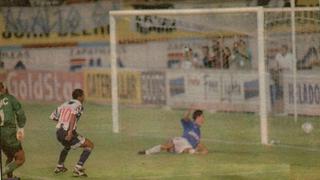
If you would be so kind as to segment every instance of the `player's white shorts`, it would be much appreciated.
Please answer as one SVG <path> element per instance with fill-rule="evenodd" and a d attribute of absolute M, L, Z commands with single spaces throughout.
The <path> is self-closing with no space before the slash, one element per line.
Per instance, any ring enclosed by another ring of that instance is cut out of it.
<path fill-rule="evenodd" d="M 86 142 L 85 141 L 86 138 L 80 135 L 75 131 L 72 131 L 73 135 L 70 141 L 66 141 L 65 138 L 67 135 L 67 130 L 66 132 L 63 128 L 59 128 L 56 133 L 57 138 L 58 140 L 63 146 L 73 148 L 71 149 L 75 149 L 79 147 Z"/>
<path fill-rule="evenodd" d="M 182 137 L 175 137 L 173 138 L 172 139 L 174 146 L 174 151 L 177 153 L 181 153 L 186 149 L 191 149 L 193 148 L 189 142 L 187 141 L 188 140 Z"/>
<path fill-rule="evenodd" d="M 83 145 L 85 141 L 85 137 L 82 136 L 78 134 L 79 135 L 75 138 L 77 139 L 76 143 L 71 146 L 72 150 L 73 149 L 79 148 L 82 144 Z"/>

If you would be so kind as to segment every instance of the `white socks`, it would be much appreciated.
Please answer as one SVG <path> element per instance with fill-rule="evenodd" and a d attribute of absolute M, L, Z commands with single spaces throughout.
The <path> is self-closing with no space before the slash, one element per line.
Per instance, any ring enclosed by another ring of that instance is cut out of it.
<path fill-rule="evenodd" d="M 157 153 L 161 152 L 161 145 L 156 145 L 158 146 L 155 146 L 147 150 L 146 151 L 146 155 L 156 154 Z"/>

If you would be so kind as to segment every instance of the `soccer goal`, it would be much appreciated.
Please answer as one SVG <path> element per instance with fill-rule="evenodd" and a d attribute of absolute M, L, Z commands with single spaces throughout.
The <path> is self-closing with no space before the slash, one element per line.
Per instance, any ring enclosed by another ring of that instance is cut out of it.
<path fill-rule="evenodd" d="M 281 145 L 286 147 L 319 149 L 317 139 L 319 135 L 319 122 L 318 118 L 319 114 L 319 78 L 320 46 L 319 7 L 300 8 L 265 9 L 265 61 L 270 81 L 269 86 L 270 92 L 271 108 L 268 118 L 269 142 L 272 144 Z"/>
<path fill-rule="evenodd" d="M 236 141 L 245 138 L 234 132 L 238 127 L 255 133 L 254 143 L 268 144 L 267 114 L 270 104 L 268 99 L 267 76 L 265 65 L 264 44 L 264 12 L 262 7 L 252 8 L 191 9 L 169 10 L 139 10 L 113 11 L 109 12 L 110 26 L 110 39 L 112 90 L 112 112 L 113 132 L 126 132 L 143 136 L 162 133 L 166 135 L 172 133 L 178 128 L 180 116 L 176 115 L 172 110 L 184 108 L 194 105 L 209 112 L 207 119 L 209 132 L 210 126 L 217 128 L 220 122 L 234 138 L 229 141 Z M 210 120 L 212 114 L 221 114 L 215 122 Z M 245 127 L 237 126 L 241 121 Z M 253 123 L 255 127 L 249 127 Z M 174 125 L 170 124 L 176 120 Z"/>

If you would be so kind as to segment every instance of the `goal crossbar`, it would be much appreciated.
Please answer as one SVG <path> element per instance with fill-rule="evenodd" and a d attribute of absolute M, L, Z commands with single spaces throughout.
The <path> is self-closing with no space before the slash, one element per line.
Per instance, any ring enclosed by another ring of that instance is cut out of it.
<path fill-rule="evenodd" d="M 113 10 L 109 12 L 110 17 L 111 16 L 118 17 L 122 16 L 143 15 L 188 15 L 193 14 L 198 15 L 198 14 L 219 13 L 251 13 L 258 12 L 261 7 L 242 7 L 240 8 L 221 8 L 199 9 L 178 9 L 172 10 L 172 9 L 150 10 Z M 319 11 L 319 7 L 296 7 L 293 9 L 289 7 L 287 8 L 262 8 L 263 12 L 288 12 L 293 11 L 297 12 L 306 11 Z"/>
<path fill-rule="evenodd" d="M 218 13 L 254 13 L 260 11 L 258 10 L 263 8 L 259 7 L 244 7 L 242 8 L 220 8 L 200 9 L 172 9 L 152 10 L 122 10 L 110 11 L 109 14 L 111 16 L 124 16 L 143 15 L 197 15 L 201 14 Z"/>

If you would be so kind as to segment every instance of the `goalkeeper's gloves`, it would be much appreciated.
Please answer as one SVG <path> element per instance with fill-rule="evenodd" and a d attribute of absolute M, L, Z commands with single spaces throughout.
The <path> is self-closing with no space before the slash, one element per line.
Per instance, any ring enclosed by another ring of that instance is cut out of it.
<path fill-rule="evenodd" d="M 20 141 L 22 141 L 23 140 L 25 135 L 24 134 L 24 128 L 18 128 L 16 135 L 16 138 Z"/>

